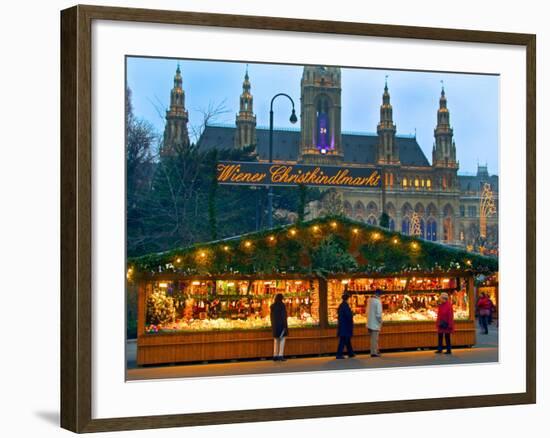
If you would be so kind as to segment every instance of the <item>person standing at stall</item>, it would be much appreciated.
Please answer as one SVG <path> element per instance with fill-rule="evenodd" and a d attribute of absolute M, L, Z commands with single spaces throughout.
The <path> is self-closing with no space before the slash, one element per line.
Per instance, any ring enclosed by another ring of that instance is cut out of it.
<path fill-rule="evenodd" d="M 440 295 L 436 323 L 438 335 L 438 347 L 435 353 L 442 353 L 443 347 L 443 337 L 445 338 L 446 350 L 446 354 L 451 354 L 451 334 L 454 330 L 454 313 L 452 304 L 449 299 L 449 295 L 444 292 Z"/>
<path fill-rule="evenodd" d="M 369 298 L 367 306 L 367 328 L 370 335 L 370 351 L 371 357 L 380 357 L 380 355 L 378 347 L 379 335 L 382 325 L 382 306 L 380 298 L 381 292 L 380 288 L 375 290 L 375 295 Z"/>
<path fill-rule="evenodd" d="M 355 356 L 351 343 L 351 338 L 353 335 L 353 313 L 348 303 L 349 295 L 347 292 L 342 295 L 342 301 L 338 308 L 338 324 L 337 335 L 339 338 L 338 348 L 337 350 L 336 359 L 344 359 L 343 351 L 345 346 L 349 359 Z"/>
<path fill-rule="evenodd" d="M 276 295 L 274 303 L 270 307 L 270 317 L 274 342 L 274 346 L 273 361 L 287 361 L 284 357 L 284 352 L 285 340 L 288 335 L 287 313 L 285 305 L 283 301 L 283 295 L 280 293 Z"/>
<path fill-rule="evenodd" d="M 479 318 L 479 322 L 484 334 L 488 334 L 488 330 L 489 318 L 490 317 L 493 305 L 490 299 L 486 295 L 485 293 L 481 293 L 479 299 L 477 303 L 477 307 Z"/>

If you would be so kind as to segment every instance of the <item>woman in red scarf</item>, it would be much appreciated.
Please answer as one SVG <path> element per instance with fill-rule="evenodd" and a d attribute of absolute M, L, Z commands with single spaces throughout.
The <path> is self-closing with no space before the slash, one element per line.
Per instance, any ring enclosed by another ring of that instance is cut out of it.
<path fill-rule="evenodd" d="M 483 293 L 481 293 L 477 305 L 478 313 L 479 317 L 479 321 L 484 334 L 488 334 L 488 323 L 491 313 L 493 305 L 490 299 Z"/>
<path fill-rule="evenodd" d="M 443 337 L 445 337 L 446 349 L 446 354 L 451 354 L 451 334 L 454 330 L 454 313 L 452 304 L 447 293 L 441 293 L 440 298 L 440 303 L 438 306 L 436 324 L 438 335 L 438 347 L 435 353 L 442 353 L 443 347 Z"/>

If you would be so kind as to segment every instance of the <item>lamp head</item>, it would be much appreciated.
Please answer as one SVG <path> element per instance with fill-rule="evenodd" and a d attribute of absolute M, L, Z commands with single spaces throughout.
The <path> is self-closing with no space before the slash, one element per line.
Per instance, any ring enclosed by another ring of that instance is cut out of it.
<path fill-rule="evenodd" d="M 290 117 L 290 121 L 293 125 L 294 124 L 296 123 L 298 119 L 295 112 L 295 110 L 293 107 L 292 112 L 292 113 Z"/>

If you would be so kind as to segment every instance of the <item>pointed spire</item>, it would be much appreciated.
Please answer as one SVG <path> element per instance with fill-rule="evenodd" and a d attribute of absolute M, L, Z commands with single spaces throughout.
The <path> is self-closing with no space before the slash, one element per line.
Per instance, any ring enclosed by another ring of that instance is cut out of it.
<path fill-rule="evenodd" d="M 437 124 L 434 133 L 436 143 L 436 147 L 433 156 L 433 165 L 438 166 L 457 168 L 458 164 L 456 160 L 456 150 L 453 139 L 453 130 L 450 124 L 450 114 L 447 105 L 447 100 L 443 80 L 441 80 L 441 92 L 439 102 L 439 107 L 437 111 Z"/>
<path fill-rule="evenodd" d="M 253 97 L 250 91 L 251 87 L 248 71 L 248 65 L 247 63 L 242 87 L 243 89 L 239 101 L 240 101 L 239 110 L 236 117 L 236 123 L 235 148 L 241 148 L 247 146 L 256 144 L 256 117 L 253 112 Z"/>
<path fill-rule="evenodd" d="M 251 85 L 250 82 L 248 72 L 248 65 L 247 63 L 246 67 L 244 79 L 243 84 L 243 96 L 246 94 L 250 94 Z"/>
<path fill-rule="evenodd" d="M 181 150 L 189 145 L 189 139 L 187 126 L 188 120 L 188 113 L 185 108 L 185 93 L 182 86 L 182 78 L 180 64 L 178 60 L 176 71 L 174 77 L 174 84 L 170 94 L 170 104 L 169 108 L 166 112 L 166 122 L 161 155 L 172 155 Z"/>
<path fill-rule="evenodd" d="M 440 109 L 446 109 L 447 105 L 447 101 L 445 93 L 444 84 L 442 79 L 441 82 L 441 88 L 440 105 Z"/>
<path fill-rule="evenodd" d="M 388 106 L 390 105 L 390 95 L 389 93 L 387 81 L 388 75 L 386 75 L 385 78 L 385 83 L 383 97 L 383 105 Z"/>
<path fill-rule="evenodd" d="M 181 89 L 182 87 L 182 78 L 180 66 L 179 62 L 178 61 L 176 72 L 174 78 L 174 89 Z"/>
<path fill-rule="evenodd" d="M 393 111 L 392 106 L 390 103 L 390 97 L 387 80 L 389 75 L 386 75 L 384 89 L 382 105 L 380 107 L 380 121 L 377 126 L 377 133 L 379 138 L 379 142 L 377 150 L 377 160 L 379 163 L 394 164 L 399 162 L 399 149 L 395 141 L 396 127 L 393 121 Z"/>

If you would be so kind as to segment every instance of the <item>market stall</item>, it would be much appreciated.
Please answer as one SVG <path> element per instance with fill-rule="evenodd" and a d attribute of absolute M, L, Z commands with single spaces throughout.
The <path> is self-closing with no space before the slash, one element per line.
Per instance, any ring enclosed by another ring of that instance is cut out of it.
<path fill-rule="evenodd" d="M 369 350 L 365 312 L 367 299 L 378 288 L 382 290 L 383 316 L 384 324 L 380 339 L 381 349 L 425 348 L 436 345 L 435 325 L 437 298 L 442 291 L 450 294 L 454 306 L 456 327 L 453 343 L 458 346 L 475 345 L 474 302 L 474 276 L 481 272 L 488 274 L 498 271 L 497 259 L 480 256 L 338 217 L 318 220 L 175 250 L 129 260 L 128 287 L 138 288 L 138 365 L 271 357 L 272 339 L 268 309 L 277 293 L 283 293 L 290 333 L 284 354 L 292 356 L 334 353 L 336 348 L 336 310 L 343 292 L 348 292 L 356 326 L 353 343 L 358 352 Z"/>

